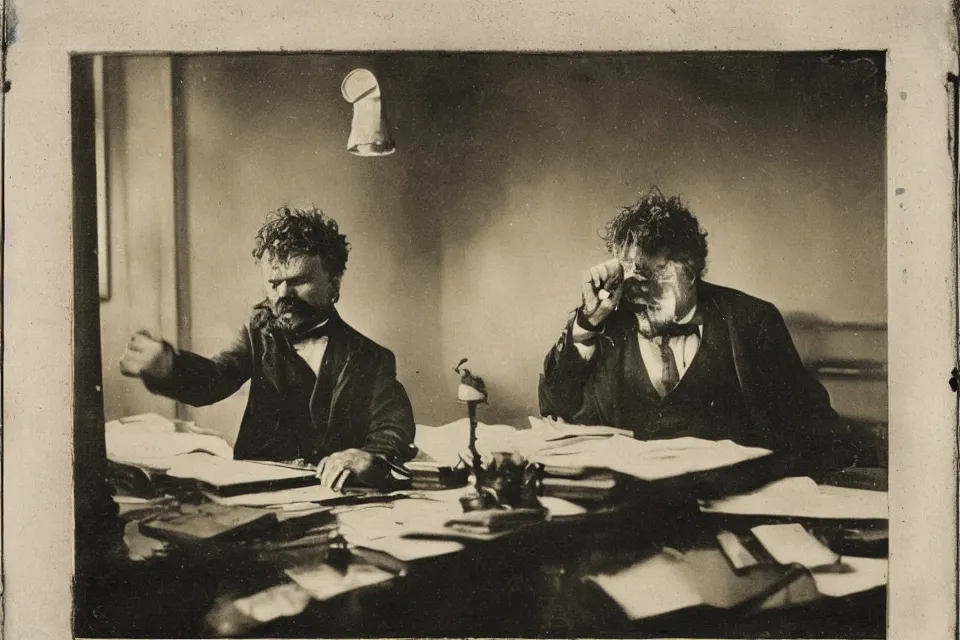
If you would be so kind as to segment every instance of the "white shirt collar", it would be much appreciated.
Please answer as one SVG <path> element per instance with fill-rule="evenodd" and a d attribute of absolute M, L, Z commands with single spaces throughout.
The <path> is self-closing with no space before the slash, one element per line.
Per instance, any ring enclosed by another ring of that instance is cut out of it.
<path fill-rule="evenodd" d="M 692 321 L 693 318 L 697 309 L 696 303 L 687 314 L 682 318 L 676 321 L 677 324 L 686 324 Z"/>

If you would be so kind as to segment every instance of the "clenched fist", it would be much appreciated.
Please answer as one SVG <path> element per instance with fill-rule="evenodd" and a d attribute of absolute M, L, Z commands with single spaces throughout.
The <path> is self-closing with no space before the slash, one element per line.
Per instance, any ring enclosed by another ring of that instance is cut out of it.
<path fill-rule="evenodd" d="M 622 295 L 623 271 L 619 261 L 612 259 L 595 266 L 582 273 L 581 285 L 583 304 L 582 313 L 585 320 L 595 326 L 599 326 L 619 304 Z"/>
<path fill-rule="evenodd" d="M 120 369 L 122 374 L 129 377 L 141 377 L 145 374 L 157 378 L 164 378 L 171 373 L 173 366 L 173 355 L 163 342 L 155 339 L 148 332 L 140 330 L 131 336 L 120 362 Z"/>

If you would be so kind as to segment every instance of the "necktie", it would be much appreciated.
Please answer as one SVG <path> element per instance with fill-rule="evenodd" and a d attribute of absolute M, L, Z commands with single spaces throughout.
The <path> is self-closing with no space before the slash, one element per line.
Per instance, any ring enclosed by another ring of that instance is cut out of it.
<path fill-rule="evenodd" d="M 665 395 L 670 393 L 679 383 L 679 372 L 676 363 L 674 353 L 670 345 L 670 339 L 667 335 L 656 338 L 655 343 L 659 346 L 662 366 L 662 374 L 661 378 L 665 393 Z"/>

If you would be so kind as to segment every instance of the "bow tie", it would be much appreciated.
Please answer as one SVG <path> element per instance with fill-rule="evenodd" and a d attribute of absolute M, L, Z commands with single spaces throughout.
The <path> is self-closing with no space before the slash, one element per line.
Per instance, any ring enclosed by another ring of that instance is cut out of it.
<path fill-rule="evenodd" d="M 696 322 L 690 322 L 681 324 L 675 323 L 668 325 L 657 332 L 657 337 L 664 337 L 668 338 L 681 337 L 692 335 L 700 336 L 701 332 L 701 325 Z"/>

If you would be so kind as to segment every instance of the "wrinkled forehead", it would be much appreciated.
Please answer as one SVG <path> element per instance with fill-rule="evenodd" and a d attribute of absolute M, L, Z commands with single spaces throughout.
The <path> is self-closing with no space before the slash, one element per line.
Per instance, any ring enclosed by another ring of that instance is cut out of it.
<path fill-rule="evenodd" d="M 324 272 L 322 262 L 319 256 L 312 256 L 300 254 L 291 255 L 284 261 L 277 259 L 269 252 L 265 252 L 260 262 L 260 266 L 263 273 L 267 278 L 278 279 L 283 279 L 306 275 L 318 275 Z"/>

